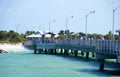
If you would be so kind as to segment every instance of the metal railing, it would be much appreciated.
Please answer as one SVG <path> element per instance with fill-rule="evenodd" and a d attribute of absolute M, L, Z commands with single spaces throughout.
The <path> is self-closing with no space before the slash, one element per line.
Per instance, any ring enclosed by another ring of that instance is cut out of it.
<path fill-rule="evenodd" d="M 37 46 L 38 44 L 39 46 L 43 45 L 46 46 L 44 45 L 48 46 L 53 45 L 50 47 L 56 47 L 61 48 L 59 47 L 64 48 L 78 48 L 89 49 L 93 49 L 94 51 L 95 52 L 104 54 L 115 55 L 120 55 L 120 40 L 104 40 L 96 39 L 98 40 L 94 39 L 86 39 L 88 40 L 80 39 L 44 39 L 42 40 L 43 39 L 35 41 Z M 29 43 L 25 43 L 28 44 L 32 44 L 32 42 L 27 42 Z M 54 45 L 56 46 L 53 46 Z"/>
<path fill-rule="evenodd" d="M 106 54 L 115 55 L 119 55 L 120 53 L 120 41 L 118 40 L 98 40 L 96 46 L 96 48 L 97 52 Z"/>

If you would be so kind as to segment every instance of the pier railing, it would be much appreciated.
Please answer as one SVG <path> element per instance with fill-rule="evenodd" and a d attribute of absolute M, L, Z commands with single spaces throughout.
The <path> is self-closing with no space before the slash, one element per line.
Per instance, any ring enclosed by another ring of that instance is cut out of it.
<path fill-rule="evenodd" d="M 98 40 L 94 39 L 86 39 L 88 40 L 80 39 L 73 39 L 67 38 L 69 39 L 47 39 L 41 40 L 43 39 L 35 41 L 34 42 L 30 41 L 25 43 L 25 45 L 30 45 L 34 44 L 35 45 L 36 43 L 37 48 L 46 48 L 50 49 L 48 48 L 54 49 L 58 48 L 69 49 L 73 49 L 80 50 L 78 49 L 87 50 L 91 50 L 98 53 L 113 55 L 120 55 L 120 40 L 106 40 L 96 39 Z"/>
<path fill-rule="evenodd" d="M 81 49 L 79 48 L 90 49 L 94 49 L 94 52 L 105 54 L 114 55 L 120 55 L 120 40 L 103 40 L 99 39 L 95 40 L 96 39 L 93 40 L 91 40 L 87 39 L 89 40 L 77 39 L 61 39 L 57 40 L 57 43 L 55 43 L 59 46 L 61 46 L 65 48 L 76 48 Z"/>
<path fill-rule="evenodd" d="M 96 46 L 96 52 L 107 54 L 114 55 L 120 55 L 120 41 L 118 40 L 98 40 Z"/>

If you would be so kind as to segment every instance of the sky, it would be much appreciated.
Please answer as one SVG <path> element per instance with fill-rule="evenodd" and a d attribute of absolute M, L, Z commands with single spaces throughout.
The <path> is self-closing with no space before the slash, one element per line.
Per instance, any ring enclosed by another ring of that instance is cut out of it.
<path fill-rule="evenodd" d="M 112 31 L 113 12 L 113 9 L 120 5 L 120 0 L 0 0 L 0 30 L 5 30 L 7 31 L 12 30 L 16 31 L 20 33 L 24 33 L 29 30 L 35 31 L 42 30 L 49 30 L 49 22 L 50 24 L 50 31 L 57 33 L 61 30 L 66 30 L 66 19 L 68 19 L 68 20 L 67 27 L 69 30 L 76 33 L 81 32 L 85 33 L 85 26 L 86 20 L 85 16 L 91 11 L 95 11 L 95 13 L 93 15 L 92 13 L 88 16 L 88 20 L 87 23 L 88 23 L 87 27 L 88 27 L 87 31 L 88 33 L 107 34 L 111 29 Z M 115 18 L 114 22 L 115 30 L 120 29 L 120 8 L 118 8 L 115 12 Z M 55 20 L 55 22 L 51 22 L 54 20 Z M 74 17 L 72 18 L 70 18 L 72 16 Z"/>

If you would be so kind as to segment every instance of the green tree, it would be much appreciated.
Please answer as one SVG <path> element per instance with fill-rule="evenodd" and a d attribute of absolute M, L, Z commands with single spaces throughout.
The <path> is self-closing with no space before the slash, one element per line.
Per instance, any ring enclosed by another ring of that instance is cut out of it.
<path fill-rule="evenodd" d="M 26 37 L 25 34 L 21 34 L 20 36 L 22 41 L 24 41 Z"/>
<path fill-rule="evenodd" d="M 85 33 L 79 32 L 80 33 L 76 33 L 75 36 L 75 37 L 80 38 L 85 36 Z"/>
<path fill-rule="evenodd" d="M 0 41 L 4 41 L 7 40 L 7 32 L 5 31 L 0 31 Z"/>
<path fill-rule="evenodd" d="M 94 33 L 95 34 L 88 34 L 88 37 L 91 38 L 99 39 L 103 37 L 103 35 Z"/>
<path fill-rule="evenodd" d="M 15 32 L 12 30 L 8 32 L 8 37 L 10 42 L 15 43 L 17 43 L 22 42 L 23 38 L 23 37 L 16 32 Z"/>
<path fill-rule="evenodd" d="M 117 39 L 118 41 L 119 37 L 116 33 L 114 36 L 116 41 Z"/>
<path fill-rule="evenodd" d="M 70 37 L 74 38 L 76 37 L 72 37 L 74 33 L 75 32 L 70 32 L 70 30 L 66 30 L 65 33 L 68 37 Z"/>
<path fill-rule="evenodd" d="M 105 35 L 104 38 L 107 39 L 111 40 L 112 38 L 112 32 L 110 31 L 109 30 L 108 34 Z"/>
<path fill-rule="evenodd" d="M 25 35 L 27 36 L 35 33 L 35 31 L 26 31 Z"/>
<path fill-rule="evenodd" d="M 59 36 L 58 37 L 62 39 L 66 38 L 65 37 L 65 31 L 64 30 L 60 30 L 58 34 Z"/>
<path fill-rule="evenodd" d="M 21 42 L 25 40 L 25 34 L 20 34 L 16 32 L 15 32 L 12 30 L 8 31 L 10 32 L 4 31 L 1 30 L 0 33 L 0 42 L 3 42 L 4 44 L 4 42 L 17 43 Z M 30 34 L 34 33 L 34 31 L 30 31 L 30 32 L 27 33 Z"/>

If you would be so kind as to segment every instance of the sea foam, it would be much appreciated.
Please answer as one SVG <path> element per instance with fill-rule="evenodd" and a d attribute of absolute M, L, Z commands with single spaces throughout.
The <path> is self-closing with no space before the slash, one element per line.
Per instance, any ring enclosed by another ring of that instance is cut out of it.
<path fill-rule="evenodd" d="M 8 52 L 12 51 L 17 52 L 22 52 L 28 50 L 21 44 L 23 43 L 15 44 L 3 43 L 4 44 L 0 44 L 0 49 L 4 50 Z"/>

